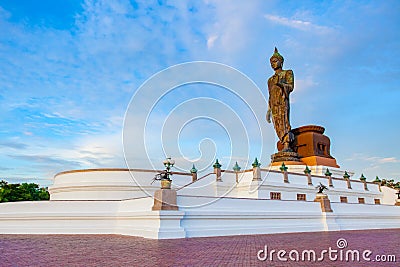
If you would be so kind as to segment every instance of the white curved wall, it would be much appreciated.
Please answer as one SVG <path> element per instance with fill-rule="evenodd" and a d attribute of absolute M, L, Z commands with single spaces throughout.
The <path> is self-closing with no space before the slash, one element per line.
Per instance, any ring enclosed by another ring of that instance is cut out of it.
<path fill-rule="evenodd" d="M 53 200 L 118 200 L 149 196 L 153 196 L 155 191 L 160 189 L 160 181 L 155 181 L 152 185 L 153 177 L 160 171 L 144 170 L 114 169 L 91 169 L 87 170 L 82 170 L 62 172 L 54 176 L 54 185 L 49 187 L 50 199 Z M 178 174 L 174 174 L 172 187 L 177 188 L 189 183 L 193 180 L 190 174 L 184 175 Z"/>
<path fill-rule="evenodd" d="M 390 188 L 386 186 L 382 186 L 381 189 L 384 194 L 384 196 L 382 200 L 382 204 L 393 205 L 396 203 L 397 195 L 397 190 Z"/>
<path fill-rule="evenodd" d="M 216 181 L 216 175 L 212 174 L 196 182 L 178 190 L 177 194 L 183 196 L 211 196 L 213 197 L 222 196 L 242 198 L 249 198 L 270 199 L 270 192 L 281 192 L 281 200 L 297 200 L 297 194 L 300 193 L 306 194 L 307 201 L 313 201 L 316 194 L 316 187 L 320 182 L 325 185 L 328 185 L 328 178 L 321 176 L 312 176 L 312 181 L 313 185 L 308 185 L 307 175 L 296 173 L 288 173 L 289 183 L 284 183 L 283 174 L 279 171 L 270 171 L 266 169 L 261 169 L 261 181 L 253 181 L 253 175 L 252 171 L 243 172 L 238 175 L 239 183 L 236 183 L 236 174 L 231 172 L 222 172 L 221 181 Z M 379 189 L 378 184 L 367 183 L 368 190 L 364 190 L 364 183 L 357 180 L 351 180 L 351 188 L 347 188 L 347 182 L 342 178 L 332 178 L 333 187 L 330 187 L 326 192 L 332 202 L 340 202 L 340 197 L 347 197 L 348 203 L 353 203 L 358 204 L 360 198 L 364 198 L 365 204 L 374 204 L 376 199 L 380 199 L 382 203 L 383 194 Z"/>
<path fill-rule="evenodd" d="M 326 177 L 320 176 L 312 176 L 313 185 L 308 185 L 306 175 L 297 173 L 288 173 L 289 183 L 283 183 L 283 173 L 261 169 L 261 175 L 262 181 L 258 182 L 252 181 L 252 171 L 241 172 L 238 176 L 240 182 L 236 184 L 236 174 L 226 171 L 222 173 L 222 181 L 217 182 L 215 174 L 211 174 L 191 184 L 192 178 L 191 174 L 177 173 L 173 175 L 173 188 L 178 189 L 178 195 L 221 196 L 270 199 L 270 192 L 281 192 L 282 200 L 296 200 L 298 193 L 305 193 L 308 200 L 313 200 L 315 196 L 315 187 L 320 182 L 327 185 L 328 181 Z M 107 169 L 92 169 L 88 170 L 67 171 L 57 174 L 54 178 L 54 184 L 49 189 L 51 200 L 118 200 L 149 196 L 153 196 L 155 191 L 160 188 L 160 182 L 156 181 L 152 184 L 153 178 L 159 171 L 151 170 Z M 381 199 L 382 204 L 394 204 L 394 199 L 383 199 L 384 195 L 376 184 L 368 183 L 368 190 L 365 191 L 363 182 L 351 180 L 351 189 L 347 188 L 347 182 L 341 178 L 333 178 L 334 187 L 330 187 L 327 193 L 332 202 L 340 202 L 340 196 L 348 197 L 348 203 L 358 203 L 358 197 L 364 198 L 366 204 L 374 204 L 374 199 Z"/>

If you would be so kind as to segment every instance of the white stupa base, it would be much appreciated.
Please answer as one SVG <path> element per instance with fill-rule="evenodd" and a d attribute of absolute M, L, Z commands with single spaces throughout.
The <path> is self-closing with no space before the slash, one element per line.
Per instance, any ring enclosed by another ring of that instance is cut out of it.
<path fill-rule="evenodd" d="M 125 199 L 131 192 L 125 188 L 111 188 L 102 200 L 102 193 L 107 192 L 104 188 L 107 184 L 112 184 L 116 180 L 127 183 L 129 188 L 134 188 L 133 194 L 144 194 L 139 187 L 130 183 L 125 171 L 92 171 L 90 176 L 85 172 L 72 172 L 56 177 L 56 182 L 52 189 L 53 195 L 50 201 L 0 203 L 0 234 L 121 234 L 156 239 L 254 234 L 329 231 L 343 230 L 395 228 L 400 228 L 400 207 L 394 205 L 394 199 L 385 197 L 386 192 L 393 194 L 391 190 L 381 190 L 377 184 L 367 183 L 369 190 L 365 190 L 363 181 L 350 180 L 352 187 L 348 189 L 346 180 L 338 178 L 333 179 L 333 186 L 327 191 L 333 212 L 322 212 L 320 203 L 314 201 L 316 194 L 315 185 L 320 183 L 327 184 L 327 177 L 312 175 L 312 185 L 308 185 L 308 177 L 302 173 L 288 172 L 288 183 L 284 183 L 284 175 L 280 172 L 261 168 L 261 180 L 253 180 L 253 170 L 247 170 L 238 174 L 238 184 L 236 180 L 236 173 L 226 171 L 222 173 L 222 181 L 217 181 L 214 173 L 199 178 L 196 182 L 192 183 L 190 174 L 181 181 L 174 175 L 175 185 L 187 180 L 185 187 L 175 186 L 177 193 L 177 202 L 178 210 L 165 210 L 153 211 L 154 199 L 147 196 Z M 139 171 L 136 175 L 146 184 L 144 177 L 151 178 L 153 174 L 146 171 L 142 176 Z M 154 193 L 158 188 L 152 185 L 150 178 L 147 182 Z M 102 187 L 95 183 L 97 177 L 101 177 Z M 346 197 L 348 203 L 340 203 L 340 197 Z M 91 192 L 85 201 L 85 192 Z M 276 200 L 271 199 L 272 196 L 281 198 Z M 381 205 L 375 204 L 379 198 Z M 360 204 L 361 198 L 366 204 Z"/>

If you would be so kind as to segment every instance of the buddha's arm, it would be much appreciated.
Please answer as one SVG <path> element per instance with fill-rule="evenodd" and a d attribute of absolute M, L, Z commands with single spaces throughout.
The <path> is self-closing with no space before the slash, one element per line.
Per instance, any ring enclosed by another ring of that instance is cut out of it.
<path fill-rule="evenodd" d="M 291 70 L 287 70 L 285 73 L 285 77 L 284 81 L 279 84 L 282 89 L 283 93 L 285 96 L 285 98 L 287 98 L 289 97 L 289 93 L 293 91 L 294 86 L 294 82 L 293 71 Z"/>
<path fill-rule="evenodd" d="M 285 88 L 288 92 L 289 93 L 293 91 L 294 87 L 294 75 L 292 70 L 287 70 L 286 73 L 285 77 L 286 81 L 286 83 L 284 85 Z"/>

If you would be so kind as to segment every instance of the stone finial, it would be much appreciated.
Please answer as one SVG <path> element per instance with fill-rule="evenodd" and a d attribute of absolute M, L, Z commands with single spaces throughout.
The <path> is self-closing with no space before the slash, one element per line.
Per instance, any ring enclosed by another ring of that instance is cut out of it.
<path fill-rule="evenodd" d="M 241 169 L 242 168 L 238 165 L 237 160 L 233 168 L 233 169 L 236 175 L 236 183 L 240 182 L 239 181 L 238 173 Z"/>
<path fill-rule="evenodd" d="M 190 168 L 190 172 L 192 175 L 192 182 L 196 181 L 197 179 L 197 172 L 198 170 L 196 169 L 194 163 L 191 170 Z"/>
<path fill-rule="evenodd" d="M 288 169 L 285 165 L 283 161 L 282 164 L 280 168 L 280 169 L 282 172 L 286 172 Z"/>
<path fill-rule="evenodd" d="M 325 175 L 328 179 L 328 185 L 329 187 L 333 187 L 332 174 L 327 167 L 325 174 Z"/>
<path fill-rule="evenodd" d="M 191 169 L 190 168 L 190 173 L 193 173 L 191 174 L 196 173 L 197 173 L 198 170 L 196 168 L 194 164 L 193 165 Z"/>
<path fill-rule="evenodd" d="M 375 179 L 373 182 L 374 183 L 379 183 L 380 185 L 381 181 L 377 175 Z"/>
<path fill-rule="evenodd" d="M 216 175 L 216 181 L 221 182 L 222 182 L 221 175 L 221 166 L 222 166 L 219 162 L 217 158 L 216 161 L 213 166 L 214 168 L 214 172 Z"/>
<path fill-rule="evenodd" d="M 289 183 L 288 175 L 287 171 L 288 169 L 285 165 L 283 161 L 282 164 L 280 168 L 280 169 L 283 174 L 284 179 L 284 183 Z"/>
<path fill-rule="evenodd" d="M 219 162 L 217 158 L 216 161 L 213 166 L 215 168 L 221 168 L 221 166 L 222 166 Z"/>
<path fill-rule="evenodd" d="M 376 184 L 378 184 L 379 190 L 381 193 L 381 186 L 382 182 L 377 175 L 374 181 L 371 181 Z"/>
<path fill-rule="evenodd" d="M 305 175 L 306 173 L 308 185 L 313 185 L 312 180 L 311 174 L 311 170 L 309 169 L 307 165 L 306 166 L 306 167 L 304 171 Z"/>
<path fill-rule="evenodd" d="M 258 160 L 257 158 L 257 156 L 252 164 L 253 170 L 253 181 L 261 181 L 261 174 L 260 165 L 261 165 Z"/>
<path fill-rule="evenodd" d="M 350 176 L 347 172 L 346 170 L 343 176 L 344 180 L 346 180 L 347 184 L 347 188 L 350 189 L 352 189 L 350 179 L 349 180 Z"/>
<path fill-rule="evenodd" d="M 309 169 L 307 165 L 306 166 L 306 167 L 304 171 L 305 174 L 311 174 L 311 170 Z"/>
<path fill-rule="evenodd" d="M 233 168 L 233 169 L 235 172 L 239 172 L 241 169 L 242 168 L 238 165 L 237 160 Z"/>
<path fill-rule="evenodd" d="M 325 176 L 331 176 L 332 174 L 327 167 L 325 174 Z"/>
<path fill-rule="evenodd" d="M 363 182 L 364 186 L 364 190 L 367 191 L 369 191 L 366 180 L 366 177 L 364 177 L 363 173 L 359 179 Z"/>
<path fill-rule="evenodd" d="M 261 165 L 258 160 L 257 158 L 257 156 L 252 164 L 253 168 L 256 167 L 260 167 Z"/>

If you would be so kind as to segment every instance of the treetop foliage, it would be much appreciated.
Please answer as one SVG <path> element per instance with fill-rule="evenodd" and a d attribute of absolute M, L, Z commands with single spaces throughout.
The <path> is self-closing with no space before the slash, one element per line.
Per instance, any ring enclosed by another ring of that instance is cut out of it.
<path fill-rule="evenodd" d="M 43 187 L 39 188 L 39 185 L 34 183 L 10 184 L 2 179 L 0 182 L 0 202 L 5 202 L 26 201 L 30 201 L 49 200 L 50 196 L 46 188 Z"/>

